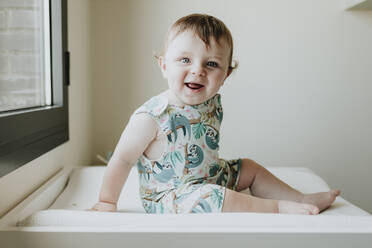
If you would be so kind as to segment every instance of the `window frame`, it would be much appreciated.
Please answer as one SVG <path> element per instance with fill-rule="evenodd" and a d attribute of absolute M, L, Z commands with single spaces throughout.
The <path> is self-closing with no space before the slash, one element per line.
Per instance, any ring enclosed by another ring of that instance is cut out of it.
<path fill-rule="evenodd" d="M 50 12 L 50 34 L 51 72 L 52 106 L 32 108 L 0 113 L 0 177 L 4 176 L 65 142 L 69 140 L 68 98 L 69 72 L 69 54 L 67 44 L 68 39 L 67 34 L 67 0 L 49 0 Z"/>

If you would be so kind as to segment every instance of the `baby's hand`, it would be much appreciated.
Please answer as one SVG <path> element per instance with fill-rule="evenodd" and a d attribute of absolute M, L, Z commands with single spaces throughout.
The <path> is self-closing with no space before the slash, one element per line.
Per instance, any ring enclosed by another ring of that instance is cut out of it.
<path fill-rule="evenodd" d="M 115 212 L 117 211 L 117 207 L 115 203 L 111 203 L 98 201 L 91 209 L 88 209 L 88 211 L 94 211 L 111 212 Z"/>

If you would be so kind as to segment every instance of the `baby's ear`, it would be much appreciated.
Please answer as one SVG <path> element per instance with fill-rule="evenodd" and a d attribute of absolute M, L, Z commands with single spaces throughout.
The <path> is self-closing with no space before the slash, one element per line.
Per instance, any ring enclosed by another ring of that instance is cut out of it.
<path fill-rule="evenodd" d="M 163 77 L 166 78 L 167 78 L 166 72 L 166 68 L 165 59 L 163 56 L 159 56 L 158 59 L 158 64 L 162 72 Z"/>
<path fill-rule="evenodd" d="M 228 69 L 225 79 L 226 80 L 231 74 L 233 70 L 233 68 L 229 66 Z"/>

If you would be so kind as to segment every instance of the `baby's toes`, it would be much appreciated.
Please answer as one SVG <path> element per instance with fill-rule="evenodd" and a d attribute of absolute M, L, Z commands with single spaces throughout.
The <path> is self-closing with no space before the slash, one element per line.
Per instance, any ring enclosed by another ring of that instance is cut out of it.
<path fill-rule="evenodd" d="M 303 204 L 303 209 L 305 213 L 305 214 L 312 215 L 316 215 L 320 213 L 318 212 L 320 212 L 318 207 L 310 204 Z"/>
<path fill-rule="evenodd" d="M 328 200 L 325 201 L 328 202 L 327 205 L 329 204 L 329 205 L 333 203 L 338 195 L 340 195 L 340 191 L 338 190 L 332 190 L 328 192 Z"/>
<path fill-rule="evenodd" d="M 340 190 L 331 190 L 330 192 L 333 197 L 336 197 L 340 195 Z"/>

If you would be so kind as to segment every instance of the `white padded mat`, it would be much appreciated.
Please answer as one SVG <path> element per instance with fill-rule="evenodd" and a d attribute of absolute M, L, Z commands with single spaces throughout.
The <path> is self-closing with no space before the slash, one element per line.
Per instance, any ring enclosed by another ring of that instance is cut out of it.
<path fill-rule="evenodd" d="M 112 226 L 132 223 L 131 228 L 140 218 L 148 220 L 159 218 L 175 221 L 171 214 L 166 217 L 149 217 L 154 215 L 143 214 L 145 213 L 140 200 L 138 191 L 139 187 L 138 182 L 138 175 L 136 167 L 133 167 L 121 194 L 118 204 L 118 209 L 120 213 L 103 213 L 87 211 L 97 200 L 103 177 L 105 168 L 104 166 L 76 167 L 70 175 L 69 180 L 65 188 L 49 209 L 37 212 L 19 223 L 18 225 L 27 226 Z M 330 190 L 325 181 L 310 170 L 306 168 L 268 168 L 272 173 L 293 187 L 304 193 L 310 193 Z M 369 213 L 348 202 L 341 197 L 338 196 L 332 207 L 317 216 L 325 216 L 332 215 L 341 216 L 369 216 Z M 273 218 L 283 225 L 282 218 L 288 227 L 294 227 L 290 221 L 293 215 L 282 215 Z M 203 218 L 214 215 L 219 216 L 230 215 L 239 220 L 239 213 L 221 213 L 219 214 L 208 214 L 204 217 L 195 217 L 196 219 Z M 266 214 L 244 213 L 240 216 L 249 216 L 249 218 L 260 216 L 269 216 Z M 193 218 L 194 217 L 182 215 L 184 219 Z M 317 221 L 322 221 L 321 217 Z"/>

